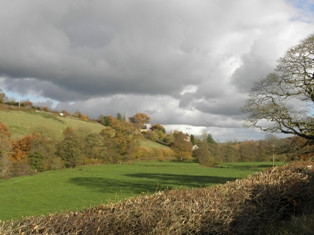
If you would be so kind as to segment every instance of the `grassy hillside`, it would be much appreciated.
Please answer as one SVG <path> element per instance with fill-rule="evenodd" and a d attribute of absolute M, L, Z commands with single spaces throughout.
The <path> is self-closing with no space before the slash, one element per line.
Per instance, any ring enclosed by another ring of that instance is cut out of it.
<path fill-rule="evenodd" d="M 126 164 L 122 165 L 118 164 L 80 167 L 73 169 L 50 171 L 44 172 L 31 176 L 25 176 L 6 179 L 0 179 L 0 220 L 15 219 L 23 217 L 21 216 L 37 215 L 66 210 L 76 210 L 103 203 L 113 202 L 125 198 L 138 195 L 142 193 L 153 193 L 160 190 L 179 188 L 196 188 L 218 184 L 244 177 L 271 165 L 273 163 L 244 163 L 230 164 L 215 168 L 207 168 L 194 163 L 154 162 L 138 162 L 130 165 Z"/>
<path fill-rule="evenodd" d="M 47 136 L 54 138 L 61 139 L 63 130 L 69 126 L 76 130 L 79 130 L 89 132 L 99 132 L 105 127 L 95 122 L 89 122 L 71 118 L 58 116 L 54 114 L 42 112 L 28 111 L 6 110 L 0 110 L 0 121 L 4 123 L 8 127 L 13 139 L 17 139 L 21 138 L 26 135 L 37 131 L 41 131 L 43 133 Z"/>
<path fill-rule="evenodd" d="M 167 149 L 168 147 L 164 145 L 162 145 L 158 143 L 148 140 L 142 140 L 141 139 L 140 144 L 142 147 L 153 148 L 163 148 Z"/>
<path fill-rule="evenodd" d="M 74 130 L 78 130 L 87 133 L 99 133 L 105 127 L 97 122 L 84 121 L 71 117 L 62 117 L 52 113 L 29 111 L 7 110 L 0 110 L 0 121 L 8 127 L 10 132 L 13 139 L 19 139 L 23 137 L 28 134 L 39 131 L 52 138 L 61 139 L 63 136 L 62 132 L 68 127 L 72 127 Z M 169 149 L 165 146 L 152 141 L 144 139 L 140 141 L 140 146 L 148 148 L 164 148 Z"/>

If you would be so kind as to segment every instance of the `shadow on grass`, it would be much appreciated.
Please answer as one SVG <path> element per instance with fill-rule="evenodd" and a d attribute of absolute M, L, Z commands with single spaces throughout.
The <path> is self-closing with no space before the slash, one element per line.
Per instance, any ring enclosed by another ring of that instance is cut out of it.
<path fill-rule="evenodd" d="M 79 186 L 83 186 L 94 190 L 106 193 L 123 193 L 130 194 L 151 193 L 158 192 L 156 191 L 171 189 L 180 187 L 184 187 L 195 188 L 209 186 L 215 184 L 220 184 L 236 180 L 236 178 L 225 177 L 205 176 L 182 175 L 170 174 L 161 174 L 139 173 L 134 174 L 127 174 L 126 176 L 130 177 L 130 179 L 125 181 L 121 180 L 113 179 L 109 179 L 98 177 L 81 177 L 71 178 L 70 182 Z"/>
<path fill-rule="evenodd" d="M 147 179 L 156 180 L 162 184 L 167 184 L 179 186 L 190 187 L 202 187 L 211 185 L 216 184 L 222 184 L 227 182 L 228 181 L 233 181 L 237 178 L 227 177 L 208 176 L 194 175 L 169 174 L 165 173 L 164 174 L 152 173 L 137 173 L 135 174 L 126 174 L 125 176 L 142 179 Z"/>
<path fill-rule="evenodd" d="M 122 193 L 131 194 L 150 193 L 155 192 L 161 190 L 164 190 L 168 187 L 164 187 L 161 189 L 160 185 L 156 184 L 156 182 L 145 181 L 139 182 L 141 181 L 135 182 L 118 180 L 114 179 L 109 179 L 98 177 L 78 177 L 70 179 L 71 182 L 79 186 L 83 186 L 91 189 L 94 190 L 105 193 Z"/>
<path fill-rule="evenodd" d="M 221 166 L 215 166 L 218 168 L 225 168 L 238 170 L 249 171 L 247 170 L 254 171 L 260 171 L 264 169 L 269 168 L 273 166 L 272 164 L 263 164 L 257 165 L 243 164 L 239 165 L 231 164 L 225 164 Z"/>

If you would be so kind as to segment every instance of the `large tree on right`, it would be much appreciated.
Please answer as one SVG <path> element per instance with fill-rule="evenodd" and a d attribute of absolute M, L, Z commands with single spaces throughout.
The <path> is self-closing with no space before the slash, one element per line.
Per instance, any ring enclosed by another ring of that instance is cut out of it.
<path fill-rule="evenodd" d="M 247 121 L 248 125 L 259 128 L 264 131 L 275 132 L 279 132 L 287 134 L 293 134 L 312 141 L 314 140 L 314 32 L 298 44 L 287 51 L 283 58 L 279 59 L 277 66 L 273 72 L 269 74 L 266 78 L 256 83 L 250 92 L 249 98 L 242 110 L 249 114 Z"/>

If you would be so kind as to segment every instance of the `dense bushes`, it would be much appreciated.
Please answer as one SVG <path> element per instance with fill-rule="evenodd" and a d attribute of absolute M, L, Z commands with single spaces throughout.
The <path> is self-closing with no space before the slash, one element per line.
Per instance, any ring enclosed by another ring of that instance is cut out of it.
<path fill-rule="evenodd" d="M 198 150 L 193 153 L 195 159 L 201 163 L 202 161 L 206 163 L 211 162 L 217 163 L 222 162 L 244 162 L 272 161 L 273 159 L 277 161 L 309 160 L 314 160 L 314 143 L 309 143 L 303 138 L 295 136 L 283 139 L 276 138 L 274 137 L 256 141 L 244 141 L 240 142 L 236 141 L 223 143 L 210 143 L 205 139 L 195 140 L 196 145 L 201 148 L 202 151 Z M 208 152 L 206 156 L 204 152 Z M 205 150 L 204 145 L 207 145 Z"/>
<path fill-rule="evenodd" d="M 168 148 L 152 148 L 140 146 L 135 154 L 135 158 L 137 159 L 146 160 L 156 160 L 163 161 L 176 160 L 175 155 L 172 149 Z"/>
<path fill-rule="evenodd" d="M 142 196 L 124 201 L 119 203 L 105 206 L 100 206 L 79 212 L 71 212 L 67 214 L 54 215 L 38 218 L 28 218 L 23 220 L 4 223 L 0 224 L 0 233 L 11 234 L 132 234 L 264 234 L 268 226 L 301 214 L 313 213 L 314 205 L 314 167 L 313 163 L 299 163 L 277 168 L 272 168 L 243 179 L 214 187 L 191 190 L 174 190 L 166 192 L 161 192 L 148 196 Z"/>
<path fill-rule="evenodd" d="M 69 127 L 65 129 L 63 133 L 64 137 L 61 141 L 45 136 L 45 133 L 36 132 L 28 135 L 18 140 L 10 139 L 10 134 L 8 128 L 0 122 L 0 177 L 8 177 L 35 173 L 39 171 L 43 171 L 53 169 L 59 169 L 65 167 L 70 168 L 80 165 L 91 164 L 116 163 L 128 161 L 135 158 L 139 147 L 138 141 L 139 133 L 137 133 L 132 125 L 125 122 L 113 119 L 110 126 L 106 127 L 99 133 L 91 133 L 87 130 L 74 130 Z"/>

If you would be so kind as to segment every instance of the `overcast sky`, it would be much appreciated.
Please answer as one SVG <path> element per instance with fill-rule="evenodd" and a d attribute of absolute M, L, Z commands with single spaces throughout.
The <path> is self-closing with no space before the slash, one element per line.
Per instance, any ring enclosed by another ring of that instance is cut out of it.
<path fill-rule="evenodd" d="M 126 112 L 131 116 L 138 112 L 144 112 L 151 116 L 152 123 L 162 123 L 169 130 L 177 129 L 194 134 L 209 132 L 218 141 L 254 139 L 263 138 L 263 134 L 254 129 L 243 128 L 245 116 L 240 110 L 246 99 L 248 91 L 254 82 L 264 77 L 273 70 L 279 57 L 283 56 L 284 52 L 314 31 L 314 0 L 43 0 L 0 0 L 0 86 L 8 96 L 40 102 L 52 102 L 58 109 L 78 110 L 92 117 L 102 115 L 114 115 Z"/>

